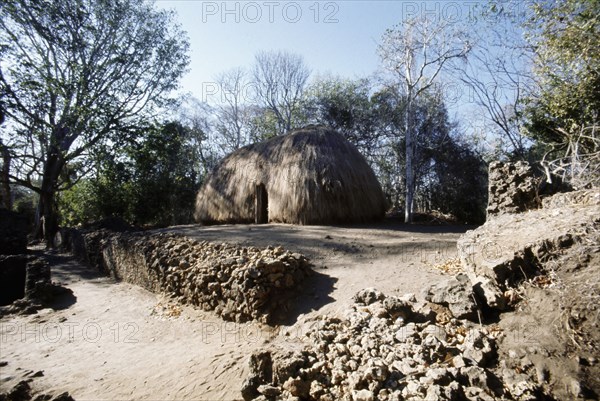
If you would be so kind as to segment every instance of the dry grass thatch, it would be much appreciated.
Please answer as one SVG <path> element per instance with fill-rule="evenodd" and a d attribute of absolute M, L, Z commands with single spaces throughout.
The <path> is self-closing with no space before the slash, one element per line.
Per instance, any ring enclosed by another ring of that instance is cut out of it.
<path fill-rule="evenodd" d="M 268 221 L 296 224 L 331 224 L 367 222 L 384 217 L 386 201 L 381 187 L 373 171 L 359 151 L 340 134 L 327 128 L 311 126 L 288 134 L 242 148 L 225 157 L 209 176 L 197 195 L 195 217 L 197 221 L 207 223 L 244 223 L 253 222 L 255 218 L 255 201 L 256 185 L 264 184 L 268 197 Z"/>

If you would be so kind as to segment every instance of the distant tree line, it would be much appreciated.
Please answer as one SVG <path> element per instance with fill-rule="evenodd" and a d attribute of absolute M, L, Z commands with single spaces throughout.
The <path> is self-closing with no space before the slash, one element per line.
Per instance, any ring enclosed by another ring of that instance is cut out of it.
<path fill-rule="evenodd" d="M 195 193 L 205 177 L 223 156 L 241 147 L 310 124 L 325 124 L 339 131 L 364 154 L 380 180 L 390 204 L 390 211 L 411 222 L 414 212 L 440 212 L 474 224 L 485 220 L 487 162 L 496 158 L 540 161 L 550 180 L 557 173 L 578 187 L 598 184 L 600 151 L 597 134 L 599 105 L 598 2 L 593 0 L 540 1 L 529 0 L 514 9 L 511 1 L 486 3 L 474 11 L 468 32 L 460 22 L 418 15 L 386 31 L 380 44 L 381 71 L 371 77 L 358 79 L 313 75 L 301 56 L 287 51 L 259 52 L 251 66 L 233 68 L 214 78 L 218 91 L 211 99 L 171 98 L 188 65 L 188 41 L 170 12 L 159 11 L 144 0 L 104 1 L 81 0 L 49 1 L 18 0 L 0 5 L 0 98 L 1 134 L 0 191 L 3 206 L 33 210 L 37 236 L 50 242 L 59 225 L 74 225 L 116 215 L 137 225 L 170 225 L 190 222 Z M 452 80 L 459 82 L 473 94 L 475 119 L 458 119 L 449 115 L 448 99 L 440 83 Z M 528 10 L 525 14 L 510 13 L 513 9 Z"/>

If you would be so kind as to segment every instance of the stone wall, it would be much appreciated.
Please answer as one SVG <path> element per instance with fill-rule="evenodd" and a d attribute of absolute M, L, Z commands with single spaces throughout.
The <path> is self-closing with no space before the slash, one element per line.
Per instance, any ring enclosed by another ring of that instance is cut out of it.
<path fill-rule="evenodd" d="M 84 230 L 69 228 L 61 231 L 63 241 L 62 246 L 64 251 L 72 253 L 80 262 L 97 270 L 103 273 L 109 274 L 105 269 L 102 252 L 102 248 L 107 240 L 117 233 L 106 229 L 91 230 L 83 229 Z"/>
<path fill-rule="evenodd" d="M 51 269 L 49 265 L 43 258 L 25 254 L 18 255 L 6 255 L 0 256 L 0 316 L 11 314 L 29 314 L 49 305 L 55 298 L 59 296 L 72 294 L 71 290 L 51 282 Z"/>
<path fill-rule="evenodd" d="M 49 264 L 41 257 L 37 257 L 29 253 L 27 247 L 27 221 L 25 217 L 17 213 L 0 208 L 0 316 L 17 313 L 33 313 L 50 303 L 56 296 L 69 293 L 70 291 L 51 282 L 51 270 Z"/>
<path fill-rule="evenodd" d="M 226 320 L 241 322 L 252 320 L 257 320 L 269 323 L 276 318 L 277 313 L 287 308 L 294 290 L 311 273 L 310 264 L 303 255 L 271 247 L 264 249 L 196 241 L 180 235 L 160 233 L 132 232 L 116 233 L 105 230 L 86 232 L 70 233 L 70 248 L 81 259 L 116 279 L 138 285 L 152 292 L 169 294 L 181 302 L 197 306 L 207 311 L 213 311 Z"/>
<path fill-rule="evenodd" d="M 10 255 L 25 254 L 27 251 L 27 221 L 25 217 L 20 214 L 4 209 L 0 209 L 0 255 Z"/>
<path fill-rule="evenodd" d="M 489 183 L 488 206 L 487 210 L 488 218 L 508 213 L 518 213 L 539 207 L 540 203 L 537 194 L 539 180 L 535 176 L 533 168 L 526 162 L 509 163 L 496 161 L 491 163 L 489 167 Z"/>
<path fill-rule="evenodd" d="M 7 255 L 5 256 L 0 256 L 0 306 L 9 305 L 15 300 L 23 298 L 25 294 L 25 288 L 26 268 L 28 259 L 26 255 Z"/>
<path fill-rule="evenodd" d="M 17 213 L 4 209 L 0 209 L 0 306 L 6 306 L 10 305 L 15 301 L 25 298 L 27 294 L 32 295 L 32 289 L 35 283 L 30 279 L 28 282 L 27 275 L 34 277 L 39 265 L 36 260 L 27 254 L 27 225 L 25 217 Z M 49 280 L 49 269 L 48 271 L 48 282 Z"/>

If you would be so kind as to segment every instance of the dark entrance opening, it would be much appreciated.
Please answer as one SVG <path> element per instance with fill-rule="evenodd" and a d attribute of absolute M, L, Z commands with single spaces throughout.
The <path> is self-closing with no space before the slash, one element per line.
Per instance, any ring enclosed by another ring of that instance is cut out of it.
<path fill-rule="evenodd" d="M 9 305 L 16 300 L 25 297 L 25 291 L 27 258 L 20 255 L 16 255 L 14 256 L 0 256 L 0 306 Z"/>
<path fill-rule="evenodd" d="M 264 184 L 260 184 L 256 185 L 255 194 L 255 224 L 268 224 L 268 195 Z"/>

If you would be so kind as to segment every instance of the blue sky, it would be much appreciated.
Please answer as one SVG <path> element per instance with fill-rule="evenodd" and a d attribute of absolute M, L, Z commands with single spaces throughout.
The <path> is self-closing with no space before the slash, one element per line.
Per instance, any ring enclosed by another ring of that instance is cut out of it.
<path fill-rule="evenodd" d="M 520 0 L 487 0 L 450 0 L 442 1 L 420 0 L 412 1 L 402 0 L 290 1 L 269 0 L 245 1 L 157 0 L 157 7 L 174 9 L 183 28 L 189 35 L 191 47 L 190 71 L 181 81 L 182 92 L 190 94 L 202 101 L 213 103 L 217 92 L 215 78 L 220 73 L 236 67 L 251 68 L 257 51 L 286 50 L 302 55 L 312 71 L 311 78 L 327 74 L 349 78 L 371 77 L 378 71 L 380 64 L 376 49 L 385 31 L 420 13 L 463 23 L 474 36 L 480 36 L 483 46 L 503 53 L 502 46 L 512 47 L 510 40 L 495 47 L 490 45 L 489 29 L 501 29 L 502 25 L 508 34 L 502 38 L 514 38 L 516 43 L 522 32 L 515 32 L 513 25 L 492 15 L 486 20 L 473 21 L 473 15 L 479 15 L 481 6 L 490 2 L 503 5 L 510 12 L 522 16 L 527 14 L 527 6 Z M 460 130 L 485 143 L 491 148 L 496 146 L 495 128 L 485 110 L 477 104 L 473 91 L 453 78 L 442 76 L 438 80 L 442 87 L 450 117 L 457 122 Z M 516 92 L 514 88 L 500 89 L 501 101 L 510 103 Z M 493 85 L 493 81 L 482 71 L 481 79 Z"/>
<path fill-rule="evenodd" d="M 349 78 L 363 77 L 373 74 L 378 68 L 377 46 L 384 32 L 414 13 L 432 13 L 443 18 L 456 18 L 467 19 L 471 10 L 479 1 L 277 1 L 231 1 L 157 0 L 157 6 L 175 10 L 184 30 L 188 32 L 191 45 L 191 58 L 190 71 L 182 81 L 182 89 L 198 98 L 203 99 L 203 87 L 214 80 L 216 74 L 234 67 L 252 65 L 256 52 L 263 50 L 288 50 L 303 56 L 314 75 L 328 73 Z"/>

